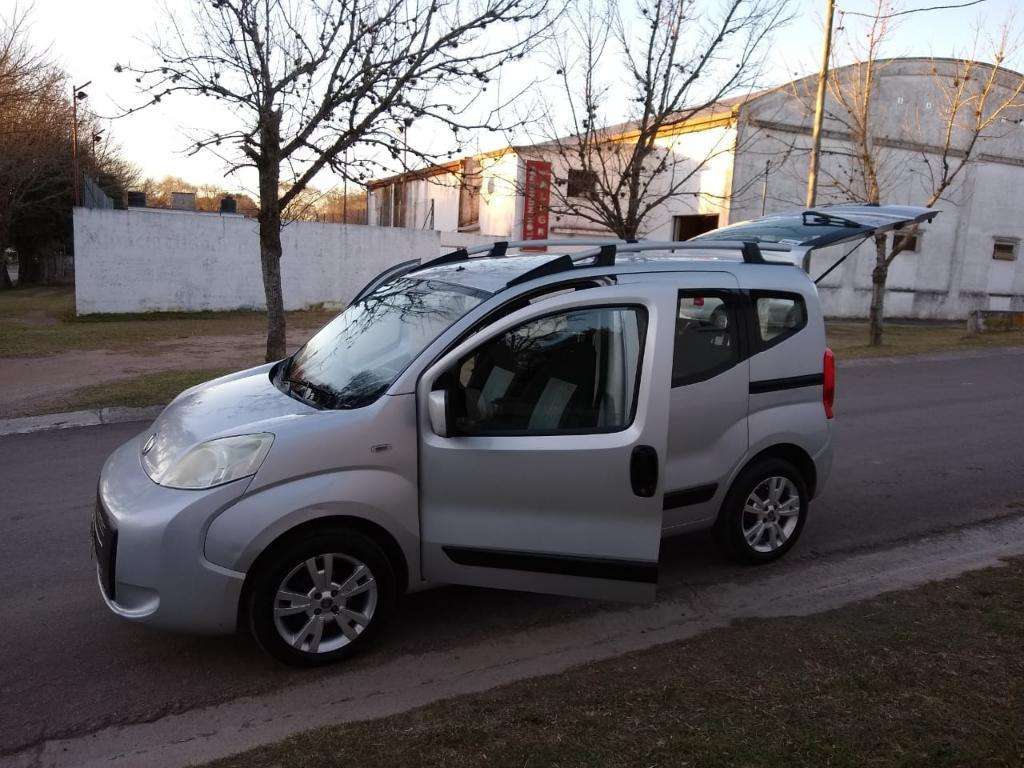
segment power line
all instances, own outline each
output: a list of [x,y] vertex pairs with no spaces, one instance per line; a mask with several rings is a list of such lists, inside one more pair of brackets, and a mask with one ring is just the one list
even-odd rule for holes
[[950,9],[958,9],[977,5],[988,1],[986,0],[970,0],[970,2],[949,5],[931,6],[927,7],[903,10],[879,16],[870,13],[851,11],[846,11],[838,9],[839,13],[850,16],[855,16],[869,18],[886,19],[921,12]]

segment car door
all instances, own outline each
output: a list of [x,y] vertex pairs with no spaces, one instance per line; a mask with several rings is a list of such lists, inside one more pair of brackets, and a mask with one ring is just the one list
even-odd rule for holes
[[606,599],[651,600],[655,591],[662,522],[661,484],[666,446],[674,292],[662,286],[601,286],[551,297],[517,311],[469,338],[427,370],[418,384],[422,569],[427,580]]
[[672,275],[676,296],[674,320],[671,385],[669,400],[669,430],[665,472],[664,521],[666,528],[692,525],[713,518],[717,513],[728,477],[748,449],[749,360],[745,353],[744,320],[745,300],[734,275],[723,272],[691,272]]

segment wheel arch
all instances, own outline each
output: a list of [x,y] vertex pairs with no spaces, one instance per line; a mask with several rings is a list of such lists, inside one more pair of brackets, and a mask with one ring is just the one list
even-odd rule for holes
[[246,626],[250,592],[255,575],[276,551],[289,544],[294,540],[325,529],[350,529],[365,535],[381,547],[393,568],[396,582],[396,593],[400,596],[406,591],[409,581],[409,567],[402,549],[395,537],[384,527],[365,518],[346,515],[329,515],[304,521],[284,531],[264,547],[247,570],[240,595],[238,615],[238,627]]
[[756,462],[768,458],[777,458],[785,460],[794,465],[800,473],[808,489],[810,499],[815,498],[817,487],[817,469],[813,459],[805,449],[796,444],[783,442],[767,446],[749,458],[734,476],[733,483],[752,465]]

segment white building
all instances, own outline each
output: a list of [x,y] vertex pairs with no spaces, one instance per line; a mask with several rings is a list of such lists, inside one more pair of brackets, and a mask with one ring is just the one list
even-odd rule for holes
[[[912,249],[897,256],[890,269],[885,314],[894,317],[962,319],[972,309],[1024,309],[1024,274],[1019,253],[1024,231],[1024,113],[1019,110],[1001,121],[938,207],[943,213],[923,231]],[[653,239],[685,239],[712,228],[804,205],[811,117],[805,95],[814,89],[809,78],[725,103],[667,131],[658,141],[688,162],[703,165],[686,190],[655,210],[645,221],[643,236]],[[536,179],[528,178],[528,162],[539,157],[551,162],[551,184],[580,184],[579,171],[559,167],[558,160],[540,146],[514,147],[372,182],[369,188],[369,224],[482,234],[510,240],[536,234],[540,218],[550,238],[609,234],[591,223],[550,211],[530,212],[529,192]],[[951,82],[958,74],[958,61],[909,58],[878,62],[872,142],[884,156],[883,203],[922,204],[928,200],[927,169],[939,156],[944,137],[942,77]],[[819,285],[827,313],[833,316],[866,317],[875,255],[872,244],[865,244]],[[825,120],[820,204],[848,199],[829,185],[828,176],[840,174],[841,154],[850,148],[849,134],[839,118]],[[821,274],[842,252],[817,255],[811,274]],[[1000,87],[1011,88],[1022,76],[1004,69],[997,74]],[[842,113],[830,96],[825,115]]]

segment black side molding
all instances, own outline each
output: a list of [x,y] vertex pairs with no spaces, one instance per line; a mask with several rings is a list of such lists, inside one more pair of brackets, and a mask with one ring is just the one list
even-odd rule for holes
[[546,554],[518,551],[452,546],[444,546],[443,551],[456,564],[469,566],[527,571],[533,572],[644,583],[658,583],[658,562],[652,562]]
[[717,482],[690,488],[666,492],[663,501],[663,511],[707,502],[713,498],[718,487]]
[[821,385],[824,383],[824,373],[757,381],[751,381],[749,385],[749,394],[756,394]]

